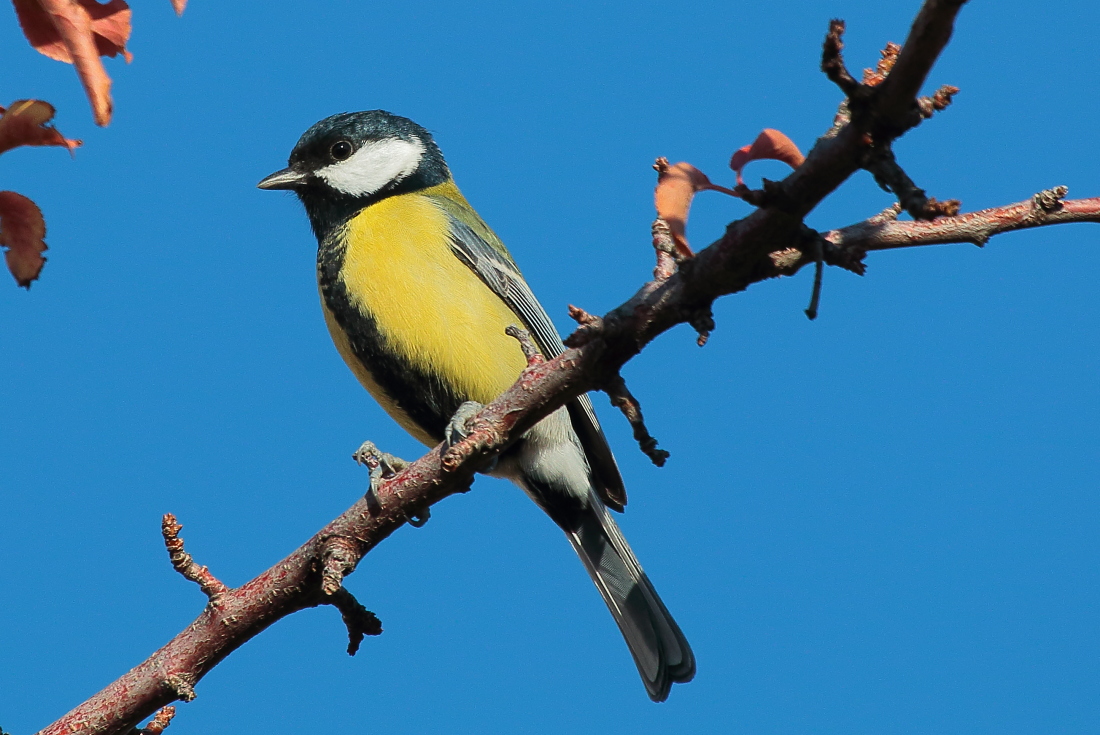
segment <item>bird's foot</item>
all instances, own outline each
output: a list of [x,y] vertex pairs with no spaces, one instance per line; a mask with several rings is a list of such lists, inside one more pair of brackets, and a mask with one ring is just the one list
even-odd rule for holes
[[364,442],[351,456],[358,464],[367,466],[370,470],[373,478],[377,474],[378,479],[389,479],[409,466],[409,462],[381,450],[370,440]]
[[474,416],[484,408],[484,404],[473,401],[467,401],[461,404],[444,430],[445,442],[448,448],[466,439],[472,432],[468,429],[467,424]]
[[[448,449],[469,437],[472,432],[467,425],[470,420],[484,408],[484,404],[473,401],[467,401],[461,404],[444,430],[445,444]],[[498,459],[494,456],[486,466],[477,470],[484,473],[490,473],[497,467]]]
[[[372,442],[367,440],[352,455],[353,459],[361,465],[368,467],[370,474],[370,483],[366,496],[368,507],[373,514],[381,511],[381,505],[378,499],[377,493],[383,481],[392,477],[409,466],[409,462],[389,453],[382,451]],[[422,527],[430,515],[426,507],[423,512],[406,517],[409,523],[415,527]]]

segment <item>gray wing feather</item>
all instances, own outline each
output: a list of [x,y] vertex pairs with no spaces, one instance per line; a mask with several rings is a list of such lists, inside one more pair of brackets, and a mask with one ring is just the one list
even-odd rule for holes
[[[456,256],[476,273],[521,319],[544,357],[551,359],[562,353],[565,348],[553,323],[510,258],[491,245],[472,228],[451,215],[451,246]],[[599,496],[609,508],[621,511],[626,502],[625,488],[615,460],[597,419],[589,397],[582,395],[567,405],[573,426],[581,442],[598,485]]]

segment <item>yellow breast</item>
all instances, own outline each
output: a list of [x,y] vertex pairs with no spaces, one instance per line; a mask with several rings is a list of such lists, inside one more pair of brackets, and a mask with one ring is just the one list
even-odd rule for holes
[[[346,250],[341,275],[352,304],[362,313],[370,315],[391,350],[417,371],[438,375],[461,399],[489,403],[513,383],[526,364],[517,342],[503,333],[506,327],[522,321],[465,265],[452,254],[449,242],[449,218],[430,198],[416,193],[389,197],[363,210],[346,225]],[[326,320],[338,348],[360,381],[395,419],[425,444],[433,444],[431,437],[411,423],[392,396],[387,396],[370,375],[370,365],[365,365],[351,352],[347,338],[326,308]],[[434,189],[449,187],[460,197],[452,183]]]

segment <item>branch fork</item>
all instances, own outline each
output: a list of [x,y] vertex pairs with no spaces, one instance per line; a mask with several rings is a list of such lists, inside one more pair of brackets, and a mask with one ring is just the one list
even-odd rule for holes
[[893,120],[876,108],[886,107],[896,118],[898,105],[876,105],[877,97],[892,92],[890,80],[895,66],[905,49],[891,42],[887,45],[875,70],[865,69],[862,83],[856,81],[847,69],[843,57],[843,34],[846,26],[842,20],[832,20],[823,47],[821,69],[845,94],[847,99],[842,107],[845,114],[837,117],[845,123],[867,127],[864,142],[869,144],[860,166],[872,174],[881,188],[895,194],[905,211],[918,220],[930,220],[943,216],[953,217],[959,213],[959,200],[938,201],[916,185],[898,163],[892,149],[892,141],[934,114],[945,109],[960,90],[952,85],[942,85],[933,96],[913,99],[910,109]]

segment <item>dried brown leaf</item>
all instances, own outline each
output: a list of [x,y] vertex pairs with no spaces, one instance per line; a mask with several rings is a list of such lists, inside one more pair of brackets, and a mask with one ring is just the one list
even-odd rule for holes
[[109,123],[112,111],[110,92],[111,81],[100,60],[100,56],[114,56],[121,53],[128,63],[132,57],[124,48],[131,31],[131,11],[124,0],[113,0],[104,4],[91,0],[13,0],[24,33],[33,47],[51,58],[74,64],[92,106],[95,122],[101,126]]
[[770,129],[764,129],[751,145],[745,146],[734,153],[730,161],[730,167],[737,173],[737,183],[743,186],[742,172],[745,165],[754,160],[768,159],[781,161],[796,169],[803,163],[804,157],[798,148],[788,137],[778,130]]
[[80,140],[67,139],[53,127],[46,124],[55,114],[55,108],[47,102],[36,100],[21,100],[15,102],[6,110],[0,106],[0,153],[22,145],[35,146],[63,146],[71,151],[82,144]]
[[37,0],[13,0],[21,26],[27,39],[36,50],[53,59],[67,63],[73,63],[73,54],[66,45],[51,15],[57,11],[53,9],[48,11],[43,7],[58,6],[75,6],[80,9],[65,9],[61,11],[63,15],[78,14],[81,10],[88,16],[97,51],[100,56],[114,57],[121,53],[128,63],[133,57],[124,49],[131,32],[131,11],[124,0],[112,0],[108,3],[102,4],[93,0],[66,0],[61,3]]
[[655,204],[658,216],[667,223],[675,245],[681,255],[688,256],[693,254],[686,240],[686,224],[693,197],[696,192],[715,187],[704,174],[690,164],[682,162],[672,165],[664,158],[659,158],[654,166],[658,173],[658,181],[655,191]]
[[45,230],[44,219],[40,210],[29,198],[10,191],[0,191],[0,246],[6,247],[5,258],[9,269],[19,285],[28,289],[31,283],[37,279],[46,260],[41,254],[48,248],[44,242]]

